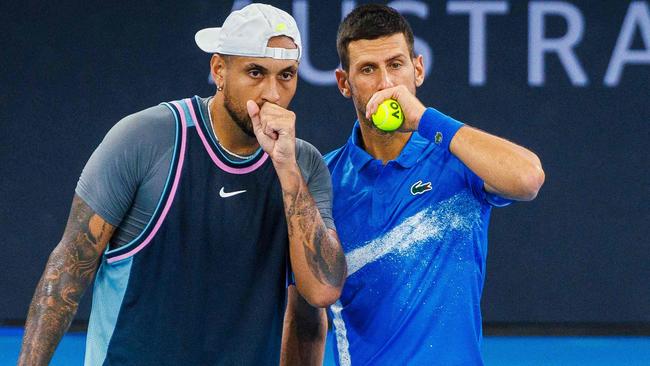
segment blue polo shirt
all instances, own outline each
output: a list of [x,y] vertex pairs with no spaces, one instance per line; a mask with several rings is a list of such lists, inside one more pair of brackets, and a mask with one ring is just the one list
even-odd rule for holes
[[[332,177],[334,202],[333,214],[348,263],[348,278],[339,301],[330,308],[335,331],[329,334],[339,365],[481,365],[480,343],[482,338],[480,300],[485,276],[488,223],[492,206],[506,205],[511,202],[485,192],[483,181],[447,150],[414,132],[398,157],[384,165],[361,148],[360,128],[357,121],[347,144],[325,156]],[[420,124],[427,124],[430,113],[425,113]]]

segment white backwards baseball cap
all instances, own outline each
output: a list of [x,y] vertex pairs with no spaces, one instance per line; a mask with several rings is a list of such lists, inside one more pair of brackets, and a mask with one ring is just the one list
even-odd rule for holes
[[[278,59],[300,61],[302,50],[300,34],[294,18],[286,12],[266,4],[251,4],[239,10],[231,13],[220,28],[205,28],[196,33],[195,40],[200,49],[206,52],[249,57],[267,57]],[[297,46],[297,49],[291,49],[267,47],[268,40],[276,36],[286,36],[292,39]]]

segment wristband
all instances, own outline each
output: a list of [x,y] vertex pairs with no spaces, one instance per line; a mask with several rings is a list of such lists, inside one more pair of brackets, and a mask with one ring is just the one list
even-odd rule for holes
[[433,108],[427,108],[423,114],[419,122],[418,133],[425,138],[445,149],[449,150],[449,146],[453,137],[456,133],[464,124],[440,112]]

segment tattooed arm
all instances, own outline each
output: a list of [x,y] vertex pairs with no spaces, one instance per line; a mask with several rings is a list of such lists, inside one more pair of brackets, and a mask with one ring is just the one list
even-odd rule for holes
[[301,295],[312,305],[316,307],[324,307],[328,306],[338,299],[347,273],[347,269],[344,254],[337,235],[334,230],[326,228],[315,203],[297,165],[292,169],[288,169],[278,173],[281,182],[289,235],[291,265],[296,278],[296,286]]
[[288,173],[284,171],[278,172],[282,185],[286,214],[289,230],[291,263],[296,279],[297,292],[294,286],[289,286],[287,308],[285,314],[280,365],[322,365],[327,326],[325,310],[321,308],[331,304],[339,298],[347,272],[345,259],[336,232],[326,228],[299,170]]
[[98,266],[100,258],[113,232],[114,228],[95,213],[82,199],[75,195],[72,204],[70,215],[62,239],[50,255],[44,272],[38,284],[30,306],[18,365],[48,365],[57,345],[70,324],[77,310],[79,302],[85,290],[93,278]]
[[323,362],[325,345],[325,340],[327,329],[327,317],[325,313],[325,309],[312,307],[302,298],[294,286],[290,286],[288,290],[288,299],[284,322],[280,366],[287,366],[297,365],[306,366],[322,366]]
[[281,184],[289,235],[291,265],[296,278],[296,287],[305,300],[315,307],[326,307],[338,299],[347,273],[345,257],[336,232],[326,227],[315,202],[301,173],[296,160],[295,114],[278,105],[268,102],[264,103],[261,108],[253,101],[249,100],[246,105],[253,127],[255,135],[261,147],[268,153],[272,160]]

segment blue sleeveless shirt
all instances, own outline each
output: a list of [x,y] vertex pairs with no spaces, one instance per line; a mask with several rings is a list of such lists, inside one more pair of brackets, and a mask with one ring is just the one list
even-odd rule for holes
[[288,235],[280,184],[270,158],[262,150],[245,162],[232,162],[208,134],[209,122],[204,120],[200,101],[195,97],[165,104],[173,113],[176,120],[176,141],[169,176],[157,208],[145,230],[133,242],[105,252],[95,280],[92,311],[89,324],[85,363],[90,365],[278,365],[288,275]]

